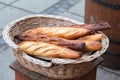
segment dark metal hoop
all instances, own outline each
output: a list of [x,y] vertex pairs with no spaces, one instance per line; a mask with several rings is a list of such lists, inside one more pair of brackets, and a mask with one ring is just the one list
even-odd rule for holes
[[120,8],[120,3],[116,4],[118,3],[114,3],[103,0],[93,0],[93,1],[98,3],[109,8],[115,9],[119,10]]

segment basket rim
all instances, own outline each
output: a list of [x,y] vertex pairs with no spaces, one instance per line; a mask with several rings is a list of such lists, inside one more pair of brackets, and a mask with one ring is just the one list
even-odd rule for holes
[[[34,15],[30,15],[22,17],[11,22],[5,26],[2,33],[3,37],[3,38],[7,44],[11,47],[15,49],[19,49],[19,47],[13,42],[9,36],[9,33],[7,33],[11,30],[9,29],[13,27],[13,25],[14,25],[18,22],[22,20],[24,20],[28,18],[41,17],[46,17],[58,19],[67,21],[71,22],[75,24],[85,24],[76,20],[71,19],[63,16],[54,15],[44,14],[32,14]],[[106,41],[108,44],[106,45],[104,50],[102,51],[97,51],[93,54],[89,56],[84,60],[82,61],[78,61],[76,62],[76,60],[66,59],[67,60],[68,60],[67,62],[63,62],[63,59],[55,58],[52,60],[52,62],[60,64],[62,63],[65,64],[69,64],[75,62],[73,63],[79,63],[86,62],[96,59],[96,58],[101,56],[107,49],[109,45],[109,40],[105,34],[103,32],[99,31],[100,33],[104,34]],[[69,62],[69,60],[70,60],[72,61]]]
[[71,22],[77,24],[85,24],[82,22],[80,22],[76,20],[71,19],[67,17],[55,15],[45,14],[34,14],[30,15],[24,16],[20,18],[14,20],[9,23],[4,27],[2,33],[4,41],[5,39],[5,43],[6,43],[10,46],[14,48],[18,48],[18,46],[12,41],[8,35],[9,34],[5,32],[9,32],[11,27],[17,23],[18,22],[24,20],[28,18],[39,17],[46,17],[59,19]]

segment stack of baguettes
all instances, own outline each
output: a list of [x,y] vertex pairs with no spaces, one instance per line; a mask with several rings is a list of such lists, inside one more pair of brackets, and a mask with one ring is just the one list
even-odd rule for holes
[[109,29],[111,28],[109,24],[105,23],[100,23],[96,24],[87,24],[75,25],[69,26],[51,27],[40,27],[31,29],[26,31],[21,34],[15,36],[15,38],[20,40],[20,43],[18,44],[21,50],[22,50],[26,53],[33,56],[41,56],[45,57],[60,58],[75,59],[81,57],[82,53],[82,52],[95,51],[100,50],[102,47],[102,43],[100,42],[103,37],[104,39],[104,35],[102,34],[97,33],[97,31]]

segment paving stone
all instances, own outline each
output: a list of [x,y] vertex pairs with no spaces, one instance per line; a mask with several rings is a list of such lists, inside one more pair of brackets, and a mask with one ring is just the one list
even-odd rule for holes
[[25,16],[31,14],[31,13],[26,12],[12,7],[7,7],[3,9],[0,11],[0,28],[3,29],[5,25],[6,25],[12,21],[23,16]]
[[[50,1],[46,0],[30,0],[32,1],[28,0],[20,0],[15,3],[11,5],[28,10],[34,12],[38,13],[44,10],[58,2],[60,0],[48,0]],[[27,2],[27,6],[26,4]]]
[[0,9],[1,9],[6,6],[2,4],[0,4]]
[[2,35],[2,30],[0,28],[0,38]]
[[84,16],[84,13],[85,9],[84,11],[85,7],[85,0],[81,0],[80,2],[68,10],[71,11],[69,12],[75,13],[79,15]]
[[84,22],[84,17],[78,16],[70,13],[68,12],[64,12],[66,13],[58,14],[62,16],[63,16],[76,20],[80,22]]
[[3,39],[1,35],[0,40],[0,53],[8,48],[8,46]]
[[7,50],[8,49],[8,45],[4,44],[5,45],[0,45],[0,55],[1,53],[1,52]]
[[14,57],[11,49],[10,48],[4,51],[0,54],[0,80],[15,80],[14,77],[14,71],[9,68],[9,66],[15,59],[15,57]]
[[0,2],[2,2],[8,4],[14,1],[17,1],[15,0],[0,0]]
[[2,36],[0,38],[0,45],[3,45],[5,42]]
[[119,75],[120,75],[120,70],[116,70],[108,68],[103,66],[99,66],[99,68],[100,68],[111,73],[113,73]]
[[75,4],[77,2],[81,0],[65,0],[70,4]]
[[54,7],[51,8],[44,12],[41,12],[42,14],[46,13],[50,13],[49,14],[54,12],[55,10],[56,12],[56,8]]
[[[49,8],[48,8],[42,12],[41,13],[55,14],[63,13],[67,11],[68,9],[69,11],[69,8],[79,2],[81,0],[60,0],[58,3]],[[53,9],[53,8],[55,8],[54,12]],[[51,10],[51,8],[52,8],[52,9]]]
[[60,3],[59,5],[60,1],[59,3],[54,5],[53,7],[57,8],[61,7]]
[[98,68],[97,71],[97,80],[120,80],[120,75],[116,75],[113,73],[111,73],[100,68]]

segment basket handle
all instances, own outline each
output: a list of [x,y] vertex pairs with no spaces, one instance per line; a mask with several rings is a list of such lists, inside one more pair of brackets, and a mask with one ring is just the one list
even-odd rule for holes
[[22,55],[24,59],[25,59],[32,63],[39,65],[43,67],[51,67],[53,63],[51,62],[49,62],[35,58],[32,57],[24,53],[22,54],[24,55]]
[[92,67],[92,69],[97,66],[101,63],[103,62],[103,58],[101,57],[100,57],[96,59]]

